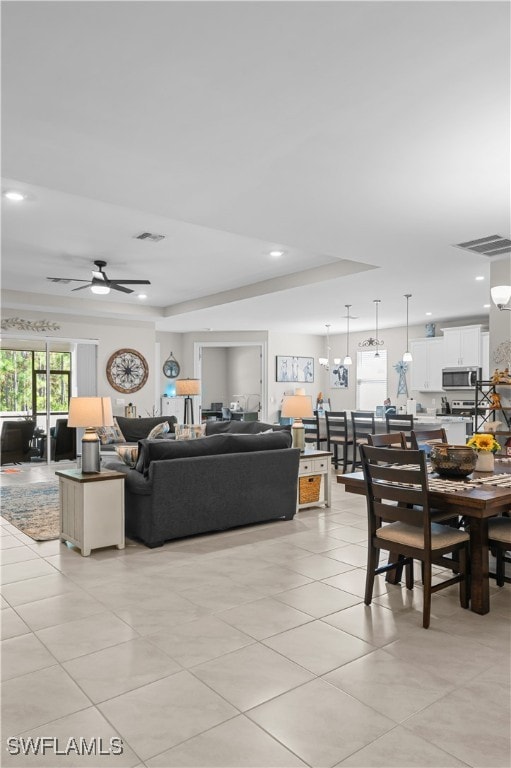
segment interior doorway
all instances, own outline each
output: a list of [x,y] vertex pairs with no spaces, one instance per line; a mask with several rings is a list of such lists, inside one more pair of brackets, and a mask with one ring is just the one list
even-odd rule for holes
[[259,418],[264,421],[267,417],[267,355],[266,344],[261,342],[218,341],[214,342],[194,342],[194,365],[195,377],[201,380],[201,395],[199,401],[201,413],[221,404],[228,408],[233,404],[240,410],[259,414]]

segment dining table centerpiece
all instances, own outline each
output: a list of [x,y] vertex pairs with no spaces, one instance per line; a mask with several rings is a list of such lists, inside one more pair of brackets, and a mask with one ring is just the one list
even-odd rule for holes
[[474,449],[477,454],[477,460],[475,470],[483,472],[494,472],[495,454],[501,447],[495,438],[493,434],[487,433],[476,433],[467,441],[467,445]]

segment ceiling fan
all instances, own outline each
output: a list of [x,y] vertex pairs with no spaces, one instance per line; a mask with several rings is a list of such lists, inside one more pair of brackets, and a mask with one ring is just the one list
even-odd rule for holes
[[104,260],[95,260],[94,265],[98,268],[92,270],[92,276],[91,281],[72,278],[50,277],[46,278],[53,282],[61,282],[65,283],[74,282],[82,282],[86,284],[71,290],[75,291],[82,290],[90,287],[92,292],[98,294],[108,294],[111,289],[126,293],[133,293],[132,289],[123,287],[128,284],[137,285],[150,285],[150,280],[110,279],[102,269],[108,265]]

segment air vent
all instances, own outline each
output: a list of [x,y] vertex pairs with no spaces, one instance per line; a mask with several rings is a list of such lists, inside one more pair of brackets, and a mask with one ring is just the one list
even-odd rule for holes
[[144,232],[134,237],[136,238],[134,239],[145,240],[149,240],[154,242],[158,242],[164,239],[165,239],[165,235],[151,233],[149,232]]
[[456,245],[454,246],[490,257],[507,253],[511,253],[511,240],[507,239],[500,235],[494,235],[462,243]]

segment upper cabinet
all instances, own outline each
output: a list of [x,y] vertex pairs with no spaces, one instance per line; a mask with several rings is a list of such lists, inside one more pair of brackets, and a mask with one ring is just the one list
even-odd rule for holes
[[410,340],[410,349],[412,356],[410,386],[411,390],[424,391],[439,392],[443,391],[442,386],[442,369],[444,365],[443,361],[444,341],[443,337],[433,337],[435,338],[415,339]]
[[470,326],[447,328],[443,329],[443,367],[450,368],[452,367],[481,366],[481,340],[482,326],[478,325]]

